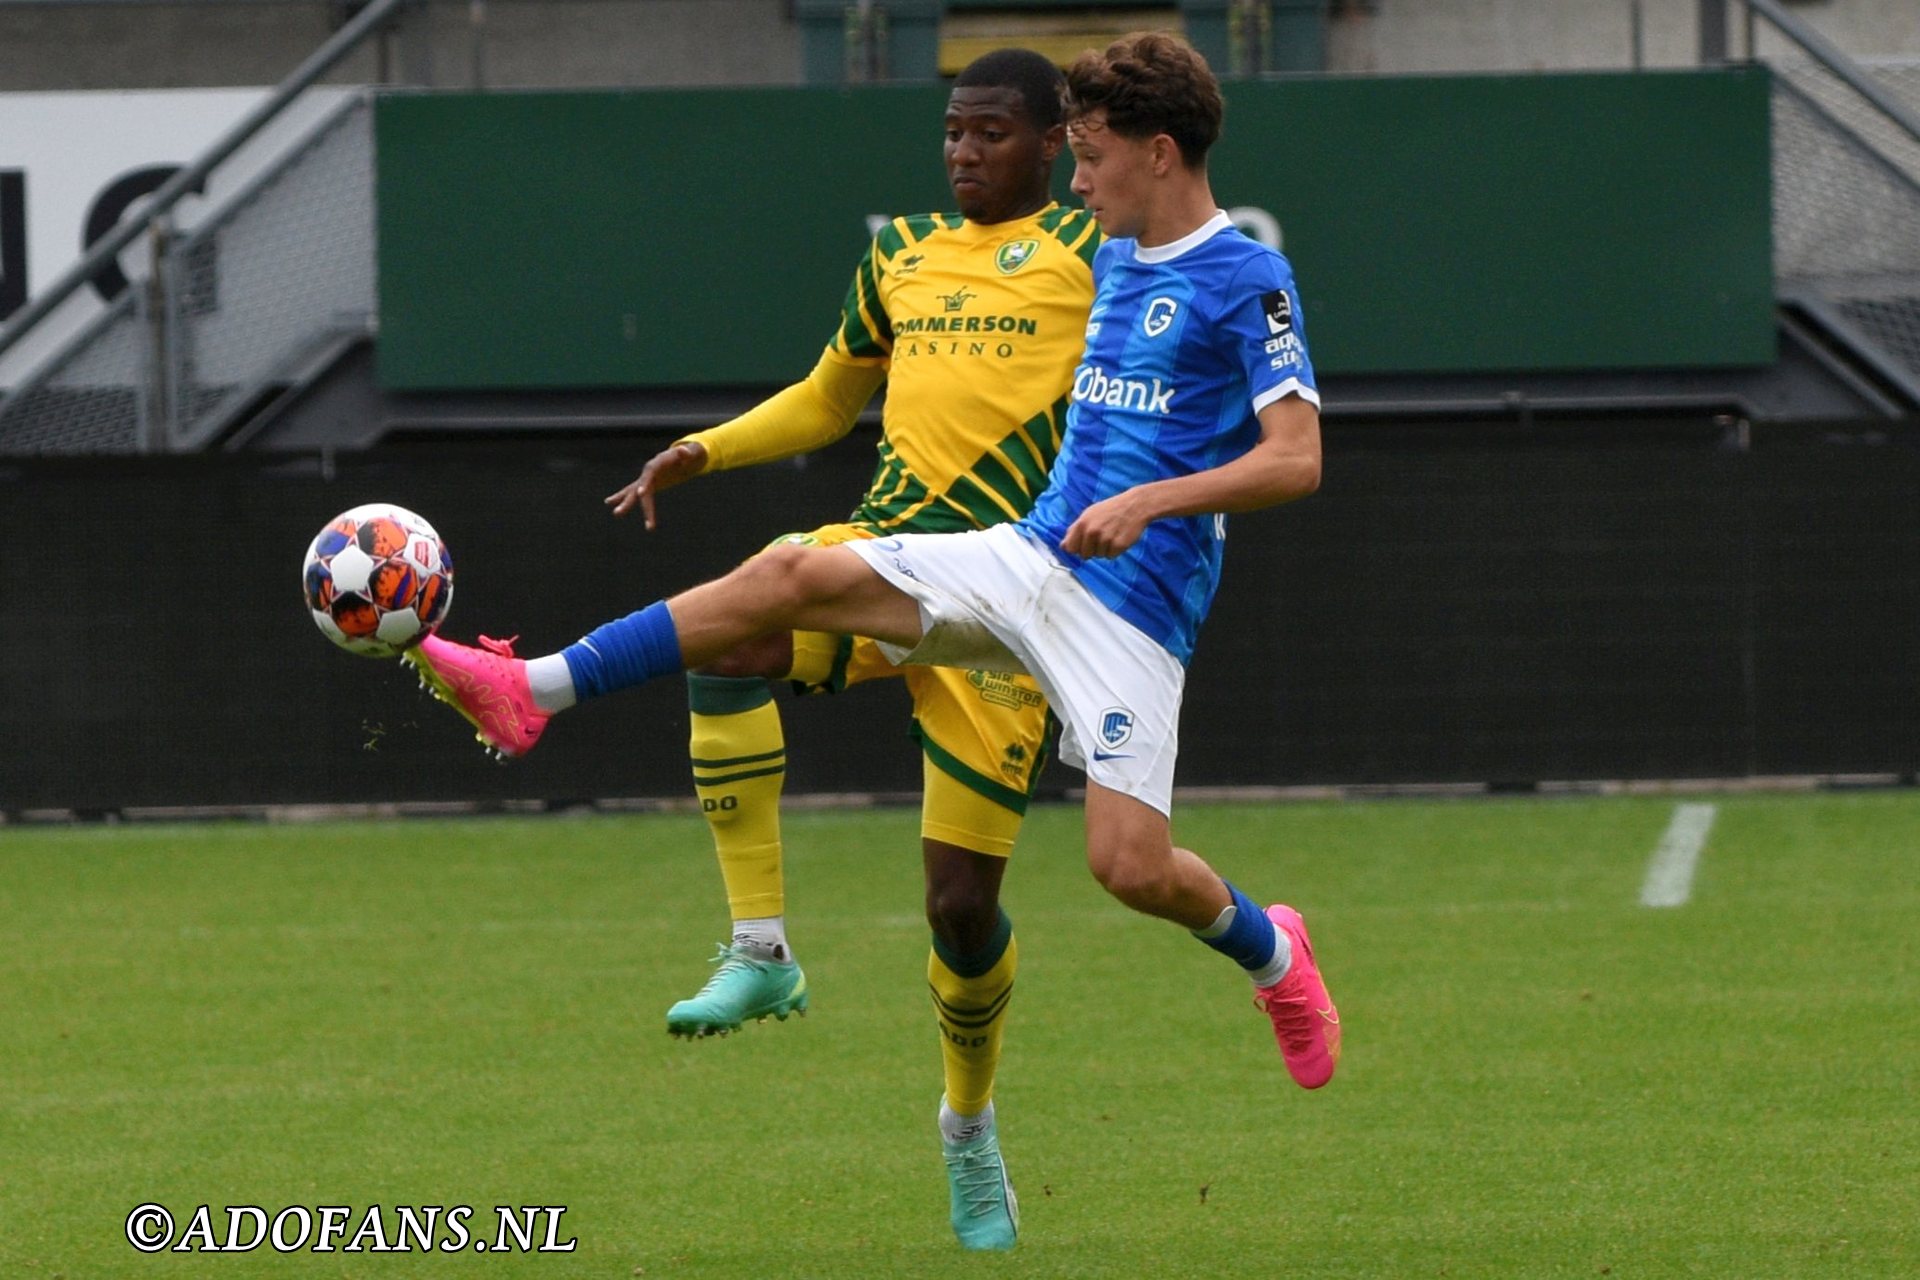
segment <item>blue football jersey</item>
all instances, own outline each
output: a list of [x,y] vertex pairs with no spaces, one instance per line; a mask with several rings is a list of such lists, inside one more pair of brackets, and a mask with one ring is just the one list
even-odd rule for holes
[[1225,514],[1155,520],[1132,548],[1116,558],[1081,559],[1060,550],[1060,540],[1089,505],[1143,483],[1215,468],[1247,452],[1259,440],[1258,409],[1290,393],[1320,405],[1291,269],[1284,256],[1241,234],[1222,212],[1197,231],[1170,245],[1142,248],[1132,239],[1110,240],[1099,249],[1093,268],[1096,287],[1082,362],[1076,370],[1063,441],[1047,486],[1020,525],[1043,542],[1103,603],[1186,662],[1217,587],[1226,527]]

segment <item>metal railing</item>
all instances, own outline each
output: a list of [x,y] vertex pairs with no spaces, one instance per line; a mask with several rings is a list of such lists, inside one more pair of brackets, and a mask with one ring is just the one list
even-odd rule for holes
[[1755,21],[1764,21],[1800,55],[1767,58],[1773,77],[1773,213],[1776,292],[1845,344],[1863,364],[1914,402],[1920,402],[1920,60],[1860,63],[1774,0],[1739,0],[1745,7],[1747,56],[1756,57]]
[[144,219],[124,222],[100,240],[70,270],[0,329],[0,355],[4,355],[26,332],[91,279],[139,237],[149,232],[152,222],[168,214],[183,196],[201,187],[208,175],[282,112],[299,95],[316,82],[410,0],[375,0],[331,37],[262,102],[218,140],[198,160],[180,171],[155,192],[147,205]]
[[1920,144],[1920,112],[1863,71],[1861,66],[1814,28],[1792,14],[1777,0],[1741,0],[1748,17],[1747,51],[1752,55],[1754,43],[1752,21],[1756,16],[1764,19],[1817,63],[1877,109],[1916,142]]
[[[365,93],[353,93],[212,216],[184,231],[176,225],[176,208],[340,62],[415,0],[372,0],[196,160],[161,185],[138,218],[127,220],[96,242],[77,263],[0,327],[0,357],[5,357],[142,239],[151,247],[151,270],[40,362],[25,369],[0,405],[0,452],[145,452],[204,447],[237,406],[344,332],[370,333],[374,322],[372,292],[371,112]],[[241,238],[239,213],[288,188],[290,172],[318,156],[333,158],[337,169],[322,190],[344,221],[360,226],[352,250],[308,271],[313,287],[291,287],[288,281],[248,289],[236,270],[245,256],[221,249],[228,260],[215,290],[211,269],[215,245]],[[311,219],[290,225],[286,234],[316,239]],[[341,294],[340,281],[366,282],[359,294]],[[269,352],[261,344],[273,339],[284,349]],[[304,319],[291,323],[290,312],[305,310]]]

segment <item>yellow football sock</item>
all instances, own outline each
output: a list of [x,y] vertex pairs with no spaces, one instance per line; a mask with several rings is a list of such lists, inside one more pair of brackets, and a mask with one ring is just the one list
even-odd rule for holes
[[929,958],[928,975],[941,1036],[947,1104],[963,1117],[978,1114],[991,1102],[994,1079],[1001,1052],[1002,1035],[1017,963],[1017,949],[1010,920],[1003,911],[991,941],[977,954],[966,956],[947,954],[937,939]]
[[695,789],[711,829],[733,919],[783,916],[784,904],[779,808],[786,767],[786,754],[780,717],[767,680],[688,675],[691,728],[690,751]]

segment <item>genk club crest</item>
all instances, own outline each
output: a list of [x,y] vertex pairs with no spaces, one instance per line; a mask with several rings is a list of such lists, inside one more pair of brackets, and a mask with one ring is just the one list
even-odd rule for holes
[[1023,239],[1006,243],[999,248],[996,254],[995,265],[1001,274],[1010,275],[1021,269],[1033,256],[1039,247],[1039,241],[1035,239]]
[[1108,709],[1103,713],[1099,729],[1099,736],[1103,745],[1108,749],[1117,748],[1129,740],[1134,724],[1133,714],[1126,709],[1117,707]]

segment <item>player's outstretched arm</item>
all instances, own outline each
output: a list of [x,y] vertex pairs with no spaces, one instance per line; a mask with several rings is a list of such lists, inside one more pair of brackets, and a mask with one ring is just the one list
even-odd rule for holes
[[1305,497],[1317,489],[1322,469],[1318,408],[1299,396],[1288,395],[1259,410],[1260,439],[1248,452],[1222,466],[1192,474],[1143,484],[1089,506],[1069,528],[1060,545],[1071,554],[1091,558],[1118,556],[1134,544],[1153,520],[1207,513],[1252,511]]

